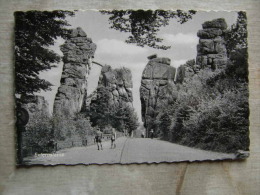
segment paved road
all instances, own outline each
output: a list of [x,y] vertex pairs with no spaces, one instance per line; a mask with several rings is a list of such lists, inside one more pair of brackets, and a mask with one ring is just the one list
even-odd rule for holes
[[117,147],[114,149],[110,149],[110,141],[103,142],[103,150],[98,150],[96,145],[85,147],[77,147],[65,149],[58,151],[55,155],[51,156],[44,156],[40,155],[32,157],[26,159],[27,164],[42,164],[46,165],[63,164],[88,164],[121,163],[125,164],[130,163],[145,163],[143,162],[151,163],[182,161],[210,160],[227,159],[234,159],[236,155],[232,154],[228,154],[206,151],[183,146],[164,141],[152,139],[144,138],[131,138],[121,137],[116,140]]

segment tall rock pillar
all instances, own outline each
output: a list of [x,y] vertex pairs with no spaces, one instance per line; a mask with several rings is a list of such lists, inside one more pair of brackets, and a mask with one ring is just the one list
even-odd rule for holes
[[79,27],[77,29],[73,29],[71,33],[65,43],[61,46],[61,50],[64,55],[63,59],[64,65],[59,87],[55,98],[54,105],[53,114],[57,116],[64,117],[73,117],[76,113],[80,112],[83,102],[84,98],[87,94],[87,79],[89,71],[91,67],[91,60],[93,57],[96,49],[96,45],[92,42],[91,38],[88,38],[85,32]]
[[196,64],[197,64],[202,68],[211,68],[212,70],[219,69],[223,68],[227,63],[227,57],[226,44],[224,38],[225,32],[227,28],[227,24],[223,18],[219,18],[211,21],[207,21],[202,24],[203,29],[198,31],[197,36],[200,38],[199,43],[197,46],[197,53]]
[[170,58],[158,58],[156,54],[148,57],[149,61],[144,70],[142,76],[140,91],[140,95],[142,110],[141,108],[142,116],[142,120],[146,129],[146,137],[150,137],[149,133],[152,128],[155,132],[154,126],[154,122],[156,119],[156,117],[161,110],[167,108],[167,106],[174,96],[172,93],[174,92],[174,80],[176,72],[175,68],[170,66]]

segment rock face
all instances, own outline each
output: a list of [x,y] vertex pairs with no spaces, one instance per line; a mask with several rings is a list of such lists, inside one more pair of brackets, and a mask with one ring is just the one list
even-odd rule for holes
[[210,68],[214,70],[223,68],[227,63],[227,54],[225,42],[224,38],[225,32],[227,28],[227,24],[223,18],[219,18],[211,21],[208,21],[202,24],[203,29],[198,31],[197,36],[200,38],[199,43],[197,46],[197,53],[196,64],[200,65],[201,68]]
[[174,82],[176,70],[175,68],[170,66],[170,62],[171,62],[169,58],[158,58],[156,54],[148,57],[149,61],[144,70],[142,76],[140,91],[140,96],[142,108],[142,120],[146,129],[146,137],[150,137],[149,132],[153,127],[153,123],[161,109],[165,108],[173,100],[174,96],[172,93],[174,92],[174,86],[175,88]]
[[100,94],[98,90],[103,87],[107,88],[109,90],[108,99],[108,106],[118,106],[122,104],[124,104],[128,105],[132,107],[133,98],[132,91],[133,86],[132,81],[132,75],[130,70],[126,68],[114,69],[114,71],[111,67],[111,66],[106,65],[102,67],[101,74],[99,78],[98,86],[97,88],[96,95],[93,95],[92,99],[95,99],[96,96]]
[[87,94],[87,78],[89,71],[91,67],[91,60],[94,56],[96,45],[92,41],[81,28],[76,28],[78,29],[73,29],[71,33],[65,43],[61,46],[61,50],[64,55],[63,59],[64,65],[60,83],[61,83],[55,98],[53,113],[55,115],[65,117],[69,117],[73,116],[80,111],[82,107],[83,101]]

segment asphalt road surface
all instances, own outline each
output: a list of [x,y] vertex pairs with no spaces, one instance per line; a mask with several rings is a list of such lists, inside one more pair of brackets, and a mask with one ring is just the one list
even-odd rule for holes
[[144,138],[131,138],[121,137],[116,140],[116,149],[110,149],[110,141],[103,142],[103,150],[97,150],[97,146],[93,145],[85,147],[77,147],[65,149],[58,151],[54,154],[50,154],[46,155],[38,154],[38,156],[29,157],[25,159],[26,165],[37,164],[49,165],[62,164],[109,164],[120,163],[124,164],[133,163],[154,163],[165,162],[188,161],[210,160],[231,159],[235,158],[235,154],[230,154],[220,153],[202,150],[179,145],[164,141],[154,139]]

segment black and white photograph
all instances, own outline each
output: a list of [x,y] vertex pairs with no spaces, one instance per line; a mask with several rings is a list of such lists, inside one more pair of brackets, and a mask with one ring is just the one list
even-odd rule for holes
[[52,165],[158,163],[167,162],[229,160],[249,158],[249,112],[247,19],[246,12],[240,11],[153,10],[103,10],[69,11],[65,10],[45,11],[15,11],[15,42],[14,46],[15,58],[15,69],[16,135],[17,165]]

